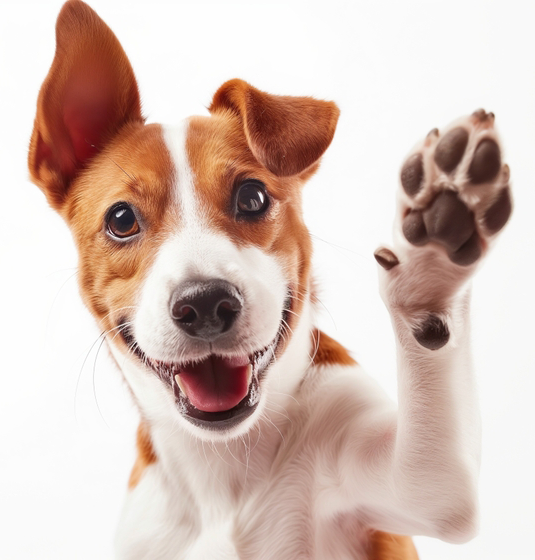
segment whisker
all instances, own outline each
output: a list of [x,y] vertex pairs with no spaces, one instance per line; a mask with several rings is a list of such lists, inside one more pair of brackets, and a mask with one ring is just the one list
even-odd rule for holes
[[96,389],[96,366],[100,350],[106,339],[106,337],[102,337],[100,344],[97,349],[93,366],[92,375],[92,381],[93,393],[98,412],[101,418],[104,422],[109,429],[110,427],[103,415],[99,404]]
[[113,314],[116,315],[121,311],[128,309],[137,309],[138,306],[125,306],[114,309],[111,309],[107,314],[100,319],[101,324],[102,322]]
[[277,431],[280,435],[282,441],[282,445],[285,446],[286,444],[286,442],[284,436],[280,430],[272,420],[265,414],[263,414],[262,419],[263,419],[270,423]]
[[310,360],[308,365],[307,370],[309,366],[314,365],[314,361],[316,357],[319,350],[320,342],[320,338],[319,333],[316,337],[316,329],[313,329],[311,332],[315,347],[314,346],[314,351],[312,356],[309,355]]
[[[290,398],[294,400],[298,405],[300,404],[298,400],[292,395],[285,393],[274,391],[270,391],[271,393],[272,394],[285,396]],[[270,402],[270,404],[277,404],[279,403]],[[281,406],[283,405],[278,405]]]
[[135,176],[129,174],[116,162],[109,156],[104,152],[102,152],[105,157],[106,157],[124,173],[131,181],[135,181],[136,180]]
[[207,455],[206,454],[206,450],[204,446],[205,441],[201,439],[201,443],[204,456],[206,463],[208,466],[211,472],[214,477],[222,487],[224,487],[223,483],[220,480],[218,476],[217,476],[212,468],[211,463],[208,459]]
[[[52,312],[59,296],[65,286],[71,279],[77,275],[78,269],[76,268],[74,272],[63,282],[55,295],[49,310],[45,327],[45,333],[49,333],[49,328]],[[64,269],[67,270],[73,270],[71,269]]]
[[317,234],[310,233],[311,237],[320,241],[332,247],[340,254],[346,258],[351,262],[357,266],[360,265],[354,261],[347,256],[341,251],[345,251],[353,254],[363,259],[363,260],[371,262],[372,258],[365,255],[359,252],[337,244],[326,240],[316,235]]
[[95,345],[99,342],[101,338],[106,336],[106,331],[102,331],[98,337],[92,344],[83,361],[77,379],[75,387],[74,402],[74,411],[75,422],[78,423],[78,419],[76,409],[77,396],[82,373],[86,363]]
[[276,410],[265,405],[265,409],[276,414],[278,414],[285,418],[286,419],[291,422],[291,421],[290,417],[282,412]]

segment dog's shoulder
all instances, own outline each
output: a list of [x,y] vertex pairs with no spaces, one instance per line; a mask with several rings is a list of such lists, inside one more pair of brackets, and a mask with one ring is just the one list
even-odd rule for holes
[[377,381],[368,375],[363,368],[353,357],[348,349],[331,337],[319,329],[313,329],[312,334],[312,345],[311,364],[303,380],[301,391],[305,401],[311,400],[317,405],[319,401],[332,403],[332,399],[348,400],[356,403],[363,401],[369,403],[374,401],[373,394],[381,400],[388,399]]
[[397,406],[376,380],[367,374],[363,367],[355,360],[344,346],[320,330],[314,329],[312,333],[312,345],[311,364],[302,382],[297,398],[299,402],[297,415],[301,417],[301,435],[304,440],[308,440],[308,444],[322,446],[322,441],[332,441],[335,434],[343,435],[349,427],[361,422],[368,424],[373,418],[394,412]]
[[348,350],[338,342],[322,331],[318,329],[314,329],[312,333],[314,352],[312,360],[314,366],[328,365],[355,366],[357,363],[350,354]]

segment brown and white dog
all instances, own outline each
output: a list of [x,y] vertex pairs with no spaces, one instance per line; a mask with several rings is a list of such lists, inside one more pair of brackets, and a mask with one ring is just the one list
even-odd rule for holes
[[30,176],[70,226],[79,251],[79,279],[82,298],[107,336],[108,345],[139,407],[138,458],[133,470],[115,547],[118,559],[254,560],[342,559],[417,559],[411,539],[395,535],[426,535],[461,543],[473,538],[477,524],[477,479],[479,464],[479,422],[469,353],[468,280],[511,213],[508,167],[502,164],[493,115],[480,110],[439,132],[435,128],[412,152],[402,169],[393,249],[377,250],[382,296],[390,312],[397,340],[400,406],[396,406],[357,365],[344,348],[314,327],[310,237],[301,217],[301,189],[332,140],[339,113],[335,103],[306,98],[268,95],[237,79],[226,83],[216,92],[206,117],[191,117],[175,127],[144,123],[135,77],[120,43],[101,19],[81,0],[66,2],[57,21],[57,51],[40,93],[29,157]]

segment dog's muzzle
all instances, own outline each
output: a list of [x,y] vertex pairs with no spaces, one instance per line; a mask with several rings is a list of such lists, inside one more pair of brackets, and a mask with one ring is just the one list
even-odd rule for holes
[[168,311],[176,327],[193,343],[199,343],[206,347],[207,352],[199,357],[192,357],[182,351],[183,360],[177,361],[162,361],[145,354],[137,342],[127,319],[123,317],[120,322],[122,336],[130,350],[172,390],[178,409],[187,420],[199,427],[211,430],[225,430],[238,424],[253,413],[259,403],[262,381],[266,371],[276,358],[284,340],[282,334],[290,319],[292,299],[290,290],[281,310],[279,328],[274,338],[266,346],[253,350],[240,350],[239,344],[231,351],[218,349],[224,336],[232,337],[240,314],[244,313],[245,301],[239,289],[223,279],[211,279],[185,282],[176,287],[169,298]]

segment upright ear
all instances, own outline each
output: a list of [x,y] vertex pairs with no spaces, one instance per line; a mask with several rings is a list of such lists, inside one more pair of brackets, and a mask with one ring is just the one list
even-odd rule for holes
[[31,178],[45,193],[50,204],[57,209],[61,207],[72,179],[105,145],[127,122],[143,122],[137,84],[130,64],[118,40],[110,29],[89,6],[79,0],[70,0],[64,4],[56,22],[56,51],[52,65],[39,93],[36,116],[30,146],[28,162]]
[[215,94],[209,110],[214,113],[223,110],[230,110],[241,118],[248,143],[255,158],[276,176],[292,176],[300,173],[316,163],[332,141],[340,111],[335,103],[318,100],[308,97],[275,96],[260,91],[241,80],[236,79],[224,83]]

